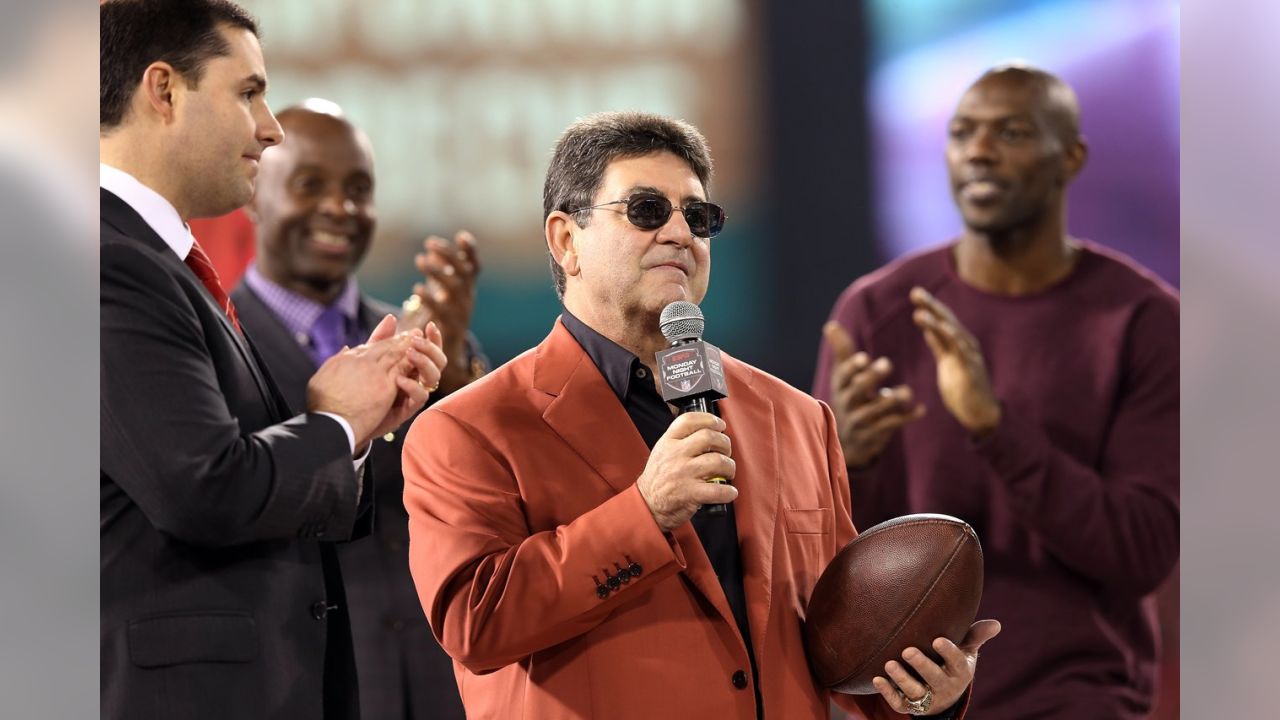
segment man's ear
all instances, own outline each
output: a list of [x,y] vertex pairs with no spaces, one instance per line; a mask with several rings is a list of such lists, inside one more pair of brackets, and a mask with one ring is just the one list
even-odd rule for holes
[[575,245],[573,229],[579,227],[569,214],[561,211],[555,211],[548,215],[544,225],[544,232],[549,252],[555,261],[562,269],[567,276],[577,276],[580,271],[579,260]]
[[1064,156],[1065,184],[1074,180],[1085,166],[1088,156],[1088,144],[1082,135],[1065,149]]
[[158,61],[149,65],[144,71],[140,87],[134,101],[159,116],[165,124],[171,123],[175,115],[175,94],[181,92],[186,86],[185,82],[177,71],[166,62]]

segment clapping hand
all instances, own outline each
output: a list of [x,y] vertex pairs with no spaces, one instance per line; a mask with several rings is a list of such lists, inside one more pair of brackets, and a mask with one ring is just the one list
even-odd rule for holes
[[467,230],[457,232],[452,244],[435,235],[424,240],[423,251],[414,257],[415,267],[423,276],[423,281],[414,285],[413,293],[405,303],[399,326],[401,331],[425,327],[428,322],[434,322],[439,327],[443,342],[442,346],[449,361],[440,383],[440,392],[447,394],[463,386],[472,379],[466,339],[474,307],[476,280],[480,270],[475,239]]
[[909,297],[915,308],[912,317],[916,325],[920,328],[937,364],[937,382],[939,393],[949,412],[972,434],[979,435],[994,429],[999,423],[1002,416],[1001,406],[994,394],[981,349],[976,339],[958,320],[952,311],[923,288],[914,287]]
[[911,389],[906,384],[890,388],[881,386],[892,370],[891,361],[883,356],[873,361],[865,352],[857,351],[852,339],[843,327],[833,321],[824,325],[824,334],[834,357],[831,373],[831,403],[845,460],[849,467],[860,468],[873,462],[900,427],[924,416],[924,406],[914,402]]

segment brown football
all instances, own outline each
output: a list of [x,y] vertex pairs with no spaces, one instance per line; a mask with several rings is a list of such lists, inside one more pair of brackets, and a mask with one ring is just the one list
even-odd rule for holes
[[806,612],[804,639],[812,673],[821,686],[847,694],[875,694],[872,677],[885,675],[884,664],[893,658],[901,661],[901,652],[914,646],[941,663],[931,644],[936,637],[945,637],[959,644],[976,617],[983,586],[983,556],[977,536],[970,526],[957,518],[938,514],[913,514],[890,520],[863,531],[834,557],[815,585]]

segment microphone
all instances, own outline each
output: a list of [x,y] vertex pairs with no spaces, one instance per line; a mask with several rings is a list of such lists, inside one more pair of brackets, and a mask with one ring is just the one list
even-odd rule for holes
[[[716,402],[728,396],[720,350],[702,339],[705,323],[703,315],[697,305],[686,301],[675,301],[666,306],[659,317],[660,329],[665,339],[672,345],[656,354],[660,390],[665,401],[677,407],[680,414],[691,412],[707,412],[717,415]],[[727,513],[727,505],[718,503],[704,506],[698,511],[710,515],[723,515]],[[726,478],[710,478],[708,482],[727,483]]]

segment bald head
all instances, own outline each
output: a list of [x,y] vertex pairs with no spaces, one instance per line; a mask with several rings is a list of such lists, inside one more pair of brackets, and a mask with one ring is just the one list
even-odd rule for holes
[[993,90],[1000,92],[1018,91],[1030,94],[1033,98],[1032,109],[1041,116],[1053,133],[1064,146],[1068,146],[1080,140],[1080,110],[1078,100],[1074,90],[1057,76],[1045,70],[1027,64],[1011,63],[994,67],[988,70],[967,89],[965,96],[972,94],[983,94]]
[[1060,220],[1064,210],[1066,188],[1084,166],[1088,151],[1079,130],[1079,107],[1074,91],[1054,75],[1026,65],[1004,65],[987,71],[967,89],[958,104],[949,124],[946,158],[954,197],[969,230],[993,236],[1028,227],[1045,227]]
[[309,100],[281,111],[276,116],[284,131],[285,141],[262,156],[256,193],[249,209],[257,224],[259,253],[258,268],[273,282],[327,304],[341,292],[368,250],[375,226],[373,151],[367,135],[355,127],[336,104],[321,100]]
[[352,123],[340,106],[328,100],[313,98],[285,108],[276,113],[277,120],[287,132],[296,132],[307,135],[309,140],[318,134],[333,133],[350,135],[360,147],[372,157],[372,147],[366,134]]

